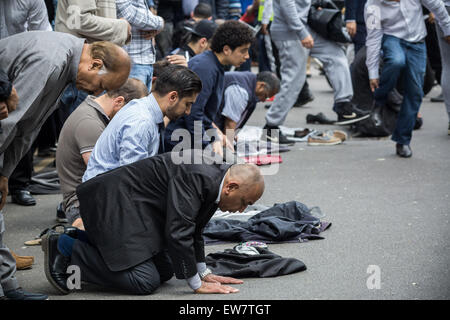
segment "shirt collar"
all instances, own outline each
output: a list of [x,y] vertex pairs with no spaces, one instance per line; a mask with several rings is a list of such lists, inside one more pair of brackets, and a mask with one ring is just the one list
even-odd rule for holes
[[163,123],[164,119],[164,114],[163,114],[159,105],[153,94],[151,94],[147,96],[147,97],[150,103],[149,102],[148,107],[150,111],[155,117],[155,122],[158,124]]
[[110,119],[108,115],[106,114],[104,110],[99,103],[95,101],[96,97],[91,95],[89,95],[85,100],[87,104],[101,113],[107,121],[108,123],[110,120]]
[[219,190],[218,195],[215,202],[217,205],[220,201],[221,195],[221,193],[223,186],[226,175],[226,173],[223,178],[219,187]]

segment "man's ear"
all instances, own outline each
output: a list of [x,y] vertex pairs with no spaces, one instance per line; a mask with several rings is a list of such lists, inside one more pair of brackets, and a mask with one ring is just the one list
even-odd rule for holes
[[117,107],[123,107],[125,104],[125,100],[123,96],[119,96],[115,98],[114,99],[114,105],[115,109]]
[[89,71],[94,70],[100,70],[104,65],[102,60],[100,59],[93,59],[91,62],[89,69],[88,69]]
[[172,91],[168,93],[169,102],[172,104],[176,103],[178,99],[179,95],[178,97],[178,92],[176,91]]
[[225,191],[225,195],[226,194],[228,195],[229,193],[239,189],[239,184],[235,182],[232,181],[230,182],[226,185]]
[[224,45],[223,50],[222,48],[223,53],[227,56],[231,55],[233,50],[227,45]]

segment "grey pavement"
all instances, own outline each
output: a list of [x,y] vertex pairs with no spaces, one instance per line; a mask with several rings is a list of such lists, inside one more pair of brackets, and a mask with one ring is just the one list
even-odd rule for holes
[[[63,297],[47,282],[44,274],[43,255],[40,247],[24,247],[24,241],[33,239],[40,231],[54,223],[55,211],[60,195],[36,196],[38,204],[34,207],[22,207],[8,203],[5,212],[7,245],[20,255],[34,255],[36,260],[32,269],[16,272],[22,286],[28,290],[48,293],[51,299],[222,299],[275,299],[279,300],[316,299],[450,299],[450,137],[447,133],[448,120],[443,103],[432,103],[428,100],[440,92],[436,87],[424,100],[421,111],[424,118],[423,128],[415,132],[412,143],[413,157],[409,159],[398,158],[395,154],[395,144],[387,138],[379,139],[351,138],[342,145],[326,147],[310,147],[303,143],[297,143],[290,152],[282,154],[283,161],[276,175],[266,176],[266,190],[259,203],[268,205],[297,199],[309,206],[319,206],[326,215],[324,220],[332,222],[332,227],[323,234],[326,239],[302,243],[292,243],[269,245],[269,249],[284,257],[294,257],[303,261],[308,269],[304,272],[281,277],[262,279],[244,279],[244,284],[238,286],[240,293],[225,295],[194,295],[184,280],[170,280],[150,296],[131,296],[84,284],[82,290]],[[292,109],[285,124],[290,127],[306,127],[319,129],[338,128],[334,126],[307,125],[305,119],[307,113],[323,112],[330,118],[335,118],[332,107],[332,92],[324,78],[316,74],[309,80],[316,99],[305,107]],[[380,267],[381,289],[368,289],[367,282],[371,264]],[[266,111],[260,103],[248,124],[263,126]],[[206,254],[235,246],[231,244],[206,246]]]

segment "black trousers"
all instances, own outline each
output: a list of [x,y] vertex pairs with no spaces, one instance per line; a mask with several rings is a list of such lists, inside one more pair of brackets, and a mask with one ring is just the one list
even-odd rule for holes
[[100,286],[123,291],[129,294],[146,295],[153,293],[162,283],[172,278],[173,274],[172,264],[166,252],[162,252],[150,259],[132,268],[122,271],[114,272],[109,269],[97,249],[88,243],[76,239],[73,248],[72,255],[70,264],[79,266],[81,274],[81,281],[96,284]]
[[33,169],[33,154],[34,150],[33,148],[29,150],[19,162],[8,180],[9,190],[10,193],[14,193],[16,191],[23,190],[27,190],[31,180]]

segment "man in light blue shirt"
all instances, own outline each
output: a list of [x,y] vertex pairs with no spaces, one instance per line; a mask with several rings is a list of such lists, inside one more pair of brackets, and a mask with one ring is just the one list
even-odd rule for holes
[[[422,4],[434,14],[439,26],[442,30],[446,41],[450,43],[450,18],[442,0],[368,0],[365,7],[365,19],[368,33],[366,42],[367,50],[366,62],[368,69],[371,89],[374,93],[375,103],[381,106],[385,104],[389,92],[395,87],[400,76],[403,76],[404,93],[402,105],[392,137],[392,140],[396,142],[396,152],[398,156],[407,158],[413,156],[409,145],[412,137],[412,133],[423,96],[423,83],[426,66],[426,48],[424,40],[426,31],[422,10]],[[383,69],[380,77],[379,73],[380,49],[383,53]]]
[[152,94],[140,99],[133,100],[123,107],[110,122],[97,141],[90,158],[83,179],[83,183],[97,175],[124,165],[156,155],[159,151],[164,152],[162,145],[160,149],[161,131],[164,127],[163,117],[167,116],[170,120],[175,120],[181,116],[190,113],[190,109],[202,87],[200,78],[193,72],[184,66],[169,65],[156,80]]

